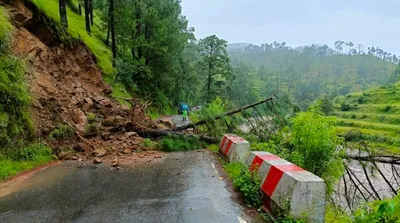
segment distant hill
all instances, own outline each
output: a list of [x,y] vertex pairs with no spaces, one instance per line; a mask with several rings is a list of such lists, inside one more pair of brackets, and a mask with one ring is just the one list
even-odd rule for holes
[[275,42],[271,44],[264,44],[259,46],[244,43],[230,44],[228,48],[232,64],[235,69],[243,70],[244,67],[254,73],[254,77],[263,83],[264,89],[263,94],[277,93],[282,95],[286,95],[303,108],[306,108],[310,103],[324,94],[328,94],[332,97],[366,89],[388,83],[389,78],[394,72],[396,65],[394,62],[397,57],[384,57],[380,58],[374,54],[351,50],[347,53],[330,48],[326,45],[316,45],[297,47],[296,49],[286,46],[286,43],[279,43]]
[[398,136],[400,132],[400,83],[391,86],[374,88],[361,92],[349,94],[345,96],[340,96],[335,99],[336,107],[336,112],[334,113],[338,118],[338,131],[340,134],[345,135],[349,132],[354,129],[360,130],[362,134],[362,139],[358,135],[353,133],[348,135],[348,139],[353,141],[366,140],[369,146],[383,149],[398,153],[400,153],[400,140]]

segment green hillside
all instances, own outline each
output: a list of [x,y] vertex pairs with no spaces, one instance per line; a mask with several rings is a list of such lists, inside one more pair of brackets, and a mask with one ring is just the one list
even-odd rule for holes
[[377,149],[384,149],[393,152],[400,153],[400,82],[395,85],[375,88],[361,92],[349,94],[346,96],[340,96],[335,99],[335,104],[336,110],[334,114],[338,117],[337,130],[343,136],[354,129],[358,129],[362,134],[362,138],[359,137],[352,134],[348,135],[347,139],[356,142],[364,139],[368,144],[370,146]]

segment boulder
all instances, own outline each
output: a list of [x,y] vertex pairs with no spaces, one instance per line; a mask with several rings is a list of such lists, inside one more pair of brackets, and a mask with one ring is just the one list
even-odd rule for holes
[[93,105],[93,100],[89,97],[88,97],[84,99],[85,100],[83,101],[89,105]]
[[102,160],[100,158],[96,157],[95,157],[93,161],[94,164],[98,164],[102,163]]
[[107,154],[107,150],[106,150],[102,148],[96,148],[92,153],[93,156],[98,157],[102,157],[106,155]]
[[108,116],[102,123],[103,126],[110,127],[115,127],[123,124],[124,122],[124,118],[120,116]]

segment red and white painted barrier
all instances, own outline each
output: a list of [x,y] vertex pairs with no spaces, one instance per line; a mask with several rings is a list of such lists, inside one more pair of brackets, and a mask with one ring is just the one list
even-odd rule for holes
[[248,165],[250,170],[257,171],[262,180],[261,188],[264,194],[264,207],[266,210],[275,214],[283,209],[288,210],[291,215],[299,218],[307,216],[309,222],[324,222],[325,208],[325,184],[324,180],[277,156],[267,152],[251,152],[246,164]]
[[231,134],[225,134],[220,144],[220,152],[228,158],[230,162],[240,162],[245,163],[249,155],[250,151],[250,144],[244,139],[238,136]]

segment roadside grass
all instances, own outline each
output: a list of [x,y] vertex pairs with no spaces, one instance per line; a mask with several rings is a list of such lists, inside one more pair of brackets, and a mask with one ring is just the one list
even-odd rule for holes
[[[102,40],[104,32],[101,28],[101,22],[98,17],[94,16],[94,26],[91,27],[92,34],[91,35],[87,33],[86,29],[84,16],[82,16],[76,13],[68,7],[67,9],[68,21],[68,33],[75,39],[82,40],[90,50],[97,58],[97,63],[101,69],[103,73],[103,77],[105,81],[113,87],[113,96],[125,97],[129,98],[130,95],[121,84],[116,84],[114,80],[116,76],[117,71],[112,64],[112,53],[110,49]],[[60,23],[59,8],[57,0],[30,0],[51,19],[55,21],[58,25]]]
[[228,176],[232,181],[234,187],[243,197],[245,203],[248,207],[257,208],[261,207],[263,195],[260,188],[261,184],[261,180],[256,171],[250,172],[248,168],[244,164],[240,163],[228,163],[224,165],[224,169]]
[[169,136],[162,138],[158,143],[158,148],[163,151],[167,152],[171,152],[186,151],[195,150],[205,148],[208,146],[203,142],[201,142],[197,137],[193,136]]
[[52,150],[48,147],[42,143],[36,143],[28,146],[16,149],[15,148],[5,149],[0,150],[0,181],[2,181],[12,177],[23,171],[29,170],[44,164],[48,163],[53,160],[55,160],[55,156],[52,154]]

